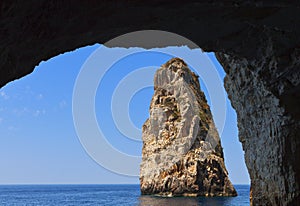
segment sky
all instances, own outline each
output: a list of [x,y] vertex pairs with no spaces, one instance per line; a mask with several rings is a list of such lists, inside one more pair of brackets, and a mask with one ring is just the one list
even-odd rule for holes
[[[84,47],[71,52],[65,53],[40,63],[31,74],[10,83],[0,89],[0,184],[139,184],[138,177],[127,176],[113,172],[97,163],[96,159],[91,157],[78,133],[78,129],[74,121],[74,108],[73,95],[76,94],[74,86],[82,73],[83,68],[89,66],[85,62],[101,47],[103,52],[108,54],[112,52],[119,53],[125,52],[121,48],[109,49],[97,44],[96,45]],[[140,128],[148,117],[149,106],[153,92],[153,76],[156,69],[172,57],[168,52],[180,52],[197,59],[196,52],[185,47],[168,47],[170,48],[147,50],[137,48],[127,49],[126,52],[133,51],[133,53],[115,61],[103,75],[97,87],[94,99],[95,109],[95,116],[97,123],[109,145],[122,153],[131,156],[140,156],[142,147]],[[222,90],[225,95],[224,106],[226,117],[223,132],[219,116],[224,113],[213,106],[211,108],[221,140],[225,157],[225,162],[231,181],[235,184],[249,184],[249,178],[244,161],[244,153],[238,139],[238,135],[236,113],[232,108],[223,87]],[[118,161],[124,170],[129,169],[139,174],[139,167],[135,164],[125,163],[120,159],[115,159],[95,144],[100,155],[110,162]],[[207,53],[206,55],[214,66],[221,82],[225,75],[224,71],[216,59],[213,53]],[[211,106],[214,91],[205,84],[211,80],[200,77],[201,88],[207,96],[208,102]],[[101,63],[109,60],[104,58],[97,60],[97,73],[105,68]],[[88,113],[88,109],[81,107],[80,114]],[[194,64],[191,70],[198,71]],[[89,91],[89,86],[83,91]],[[134,93],[129,89],[135,88]],[[88,86],[89,80],[85,80]],[[200,68],[205,66],[199,64]]]

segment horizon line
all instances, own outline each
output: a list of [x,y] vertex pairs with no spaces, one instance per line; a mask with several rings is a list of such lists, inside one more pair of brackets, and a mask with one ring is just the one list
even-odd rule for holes
[[[35,184],[35,186],[58,185],[141,185],[137,183],[15,183],[1,184],[0,182],[0,186],[25,186],[29,185],[34,186]],[[233,184],[234,186],[237,185],[246,185],[250,186],[250,184]]]

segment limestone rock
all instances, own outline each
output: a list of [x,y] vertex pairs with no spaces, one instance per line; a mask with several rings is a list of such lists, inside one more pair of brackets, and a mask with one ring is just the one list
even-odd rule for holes
[[[281,61],[283,57],[279,58],[274,55],[274,45],[266,38],[263,49],[257,52],[261,57],[261,61],[255,60],[252,61],[232,55],[218,53],[217,57],[221,62],[227,74],[224,81],[227,92],[232,105],[235,109],[237,114],[239,134],[239,138],[245,152],[245,160],[251,179],[251,194],[250,198],[252,205],[299,205],[300,201],[300,192],[299,187],[300,181],[300,168],[299,164],[300,152],[299,153],[300,141],[299,135],[300,131],[300,116],[299,104],[292,100],[291,96],[298,97],[299,93],[296,89],[292,89],[300,86],[300,55],[299,51],[290,51],[290,54],[286,57],[287,61],[283,62]],[[288,108],[282,105],[290,105]]]
[[219,136],[213,121],[210,109],[205,98],[204,94],[200,89],[198,78],[193,72],[191,72],[184,61],[178,58],[173,58],[165,64],[156,72],[154,80],[154,86],[155,92],[151,101],[150,110],[150,116],[143,125],[143,133],[142,137],[143,141],[142,160],[140,171],[140,181],[142,194],[155,194],[165,196],[235,196],[237,194],[228,177],[228,173],[225,167],[222,149]]

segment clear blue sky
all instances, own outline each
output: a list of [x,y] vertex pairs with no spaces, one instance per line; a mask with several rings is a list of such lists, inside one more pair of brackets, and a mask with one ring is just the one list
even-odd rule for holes
[[[85,61],[100,45],[94,45],[60,55],[40,64],[33,73],[19,80],[12,82],[0,89],[0,184],[74,184],[81,183],[85,184],[134,183],[139,183],[138,178],[125,176],[113,173],[103,168],[90,158],[80,143],[74,127],[72,113],[72,99],[73,87],[80,69]],[[96,98],[96,113],[98,122],[110,144],[122,152],[132,155],[141,155],[141,142],[129,139],[120,133],[116,128],[110,111],[112,94],[115,88],[124,77],[138,67],[153,65],[160,65],[166,62],[171,56],[145,51],[116,63],[106,74],[98,88]],[[249,184],[249,177],[244,163],[243,152],[238,137],[236,114],[232,108],[227,98],[227,113],[225,125],[221,138],[225,156],[225,162],[231,179],[234,184]],[[134,95],[129,104],[129,110],[130,118],[136,127],[140,128],[148,116],[148,110],[153,91],[153,87],[147,87],[139,91]],[[221,78],[224,79],[225,73],[215,58],[213,53],[208,53],[209,57],[214,64]],[[201,87],[210,99],[205,86],[201,80]],[[193,51],[185,48],[185,53]],[[153,79],[150,75],[144,78]],[[169,48],[173,50],[182,48]]]

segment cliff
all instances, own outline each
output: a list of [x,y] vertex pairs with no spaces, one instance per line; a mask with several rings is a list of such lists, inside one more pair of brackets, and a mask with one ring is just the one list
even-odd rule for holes
[[200,89],[198,78],[194,73],[190,71],[184,61],[178,58],[173,58],[163,65],[156,73],[154,79],[154,87],[155,91],[150,106],[150,116],[143,125],[143,133],[142,137],[143,141],[142,160],[140,171],[140,181],[142,194],[156,194],[166,196],[233,196],[237,195],[235,190],[228,177],[228,173],[225,167],[222,149],[219,136],[214,124],[211,112],[206,100],[204,94]]

